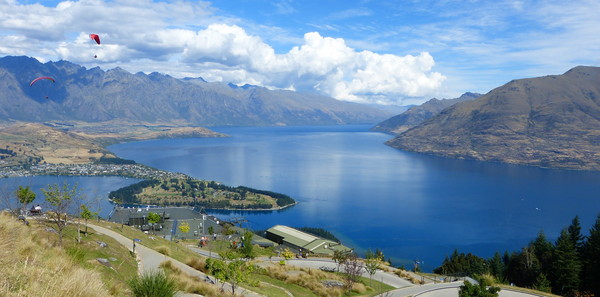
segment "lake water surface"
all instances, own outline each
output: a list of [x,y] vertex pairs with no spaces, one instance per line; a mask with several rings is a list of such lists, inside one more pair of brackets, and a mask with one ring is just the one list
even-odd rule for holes
[[[382,144],[392,136],[368,131],[369,126],[329,126],[324,127],[230,127],[213,129],[231,136],[226,138],[167,139],[118,144],[108,148],[119,156],[160,169],[185,173],[196,178],[220,181],[231,186],[243,185],[287,194],[299,201],[298,205],[281,211],[267,212],[235,212],[209,211],[223,218],[244,217],[252,229],[266,229],[276,224],[325,228],[335,234],[345,244],[362,253],[367,249],[379,249],[396,264],[411,267],[414,260],[424,261],[423,269],[429,271],[440,265],[443,258],[455,249],[489,258],[497,250],[501,252],[518,250],[534,238],[541,229],[554,241],[561,229],[567,227],[575,215],[579,215],[585,234],[600,211],[600,173],[541,169],[529,167],[441,158],[399,151]],[[104,193],[135,181],[121,178],[99,178],[89,184],[98,188],[96,192]]]
[[[29,186],[36,194],[36,198],[31,205],[39,204],[45,206],[46,202],[43,193],[41,189],[48,189],[50,185],[57,185],[61,187],[66,183],[70,188],[77,186],[81,199],[81,203],[86,204],[92,212],[98,212],[101,217],[107,218],[115,206],[108,200],[108,193],[113,190],[141,181],[140,179],[109,176],[29,176],[27,177],[22,177],[0,178],[0,209],[11,208],[15,208],[18,206],[13,194],[20,186],[26,187]],[[78,208],[79,199],[77,203],[73,203],[73,208]],[[74,209],[77,214],[80,210]],[[13,199],[5,199],[9,197],[13,197]]]
[[586,233],[600,211],[600,173],[552,170],[511,165],[447,159],[400,151],[382,144],[392,136],[368,131],[369,126],[328,126],[324,127],[258,127],[214,128],[219,132],[229,134],[230,138],[171,139],[118,144],[108,148],[119,156],[161,169],[185,173],[197,178],[220,181],[232,186],[242,185],[288,194],[300,202],[297,206],[279,212],[215,212],[223,217],[245,217],[252,229],[265,229],[277,224],[296,226],[321,227],[331,231],[345,243],[361,252],[378,248],[397,265],[403,264],[410,266],[416,258],[425,262],[424,269],[431,270],[456,248],[462,252],[471,252],[484,257],[492,256],[495,251],[516,250],[528,243],[542,229],[551,240],[558,236],[561,229],[568,226],[575,215],[579,215]]

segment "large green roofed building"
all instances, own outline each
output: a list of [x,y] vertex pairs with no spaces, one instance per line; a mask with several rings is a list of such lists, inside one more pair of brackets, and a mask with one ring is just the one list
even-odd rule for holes
[[321,238],[317,236],[303,232],[287,226],[277,225],[266,231],[266,238],[279,244],[287,246],[298,251],[302,250],[304,251],[308,251],[315,254],[329,255],[333,255],[335,250],[344,251],[351,251],[351,249],[341,244],[331,240]]

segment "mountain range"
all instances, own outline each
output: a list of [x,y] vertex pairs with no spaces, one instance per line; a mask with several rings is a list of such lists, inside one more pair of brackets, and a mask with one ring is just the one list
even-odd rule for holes
[[[282,90],[270,90],[262,87],[247,85],[239,87],[235,85],[216,82],[207,82],[201,78],[178,79],[167,75],[157,73],[145,74],[141,72],[133,74],[119,68],[104,71],[98,67],[88,69],[67,61],[40,63],[37,59],[21,56],[7,56],[0,59],[0,121],[23,121],[27,122],[72,121],[94,122],[121,121],[203,126],[244,125],[260,126],[265,125],[318,125],[374,123],[389,117],[392,113],[358,104],[341,101],[325,96]],[[32,79],[43,76],[51,77],[56,81],[41,80],[30,86]]]
[[395,134],[399,134],[409,129],[422,123],[428,119],[436,115],[446,108],[460,102],[477,98],[481,96],[482,94],[466,92],[458,98],[450,99],[438,99],[434,98],[420,105],[411,107],[402,113],[378,124],[370,130],[375,131]]
[[552,75],[534,78],[514,80],[476,99],[455,104],[447,108],[423,123],[404,132],[386,143],[390,146],[404,150],[455,158],[491,161],[546,167],[573,169],[600,170],[600,67],[578,66],[561,75]]

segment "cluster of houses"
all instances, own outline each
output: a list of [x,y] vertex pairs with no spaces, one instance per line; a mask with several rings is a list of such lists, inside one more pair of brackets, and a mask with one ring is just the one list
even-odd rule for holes
[[[118,207],[111,213],[109,220],[123,225],[134,226],[145,232],[151,232],[168,239],[190,238],[197,239],[199,243],[208,239],[226,236],[221,234],[224,228],[233,228],[234,224],[221,220],[216,217],[189,207]],[[331,256],[337,251],[351,251],[351,249],[337,242],[319,237],[287,226],[277,225],[266,230],[262,236],[255,235],[253,243],[262,246],[273,246],[277,249],[287,248],[296,253]],[[153,223],[148,221],[148,216],[150,212],[160,215],[160,221]],[[183,232],[178,226],[185,222],[190,227],[188,232]]]

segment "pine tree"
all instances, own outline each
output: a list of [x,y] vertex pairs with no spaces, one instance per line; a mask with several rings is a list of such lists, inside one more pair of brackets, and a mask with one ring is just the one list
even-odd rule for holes
[[578,257],[576,249],[574,245],[570,233],[564,228],[556,242],[553,260],[553,269],[554,277],[552,281],[553,292],[563,295],[572,295],[579,289],[580,280],[581,264]]
[[530,245],[533,249],[537,259],[539,260],[541,267],[541,272],[548,276],[551,272],[553,268],[552,265],[552,259],[554,248],[553,244],[547,239],[543,231],[540,231],[537,237]]
[[583,289],[588,290],[596,296],[600,296],[600,214],[599,214],[594,225],[591,227],[587,241],[584,246],[582,255],[584,267],[584,280]]
[[540,273],[533,286],[534,289],[540,291],[550,293],[551,291],[551,284],[544,273]]
[[579,254],[582,250],[582,249],[584,242],[584,237],[581,233],[581,228],[580,221],[578,216],[575,216],[571,224],[568,228],[568,231],[570,235],[571,240],[577,251]]
[[504,273],[505,269],[502,257],[499,252],[496,252],[493,257],[487,262],[489,262],[490,272],[496,279],[501,281],[504,280]]
[[534,248],[530,245],[523,248],[521,252],[512,254],[507,271],[506,277],[510,282],[523,287],[531,287],[541,272],[541,265],[534,252]]

